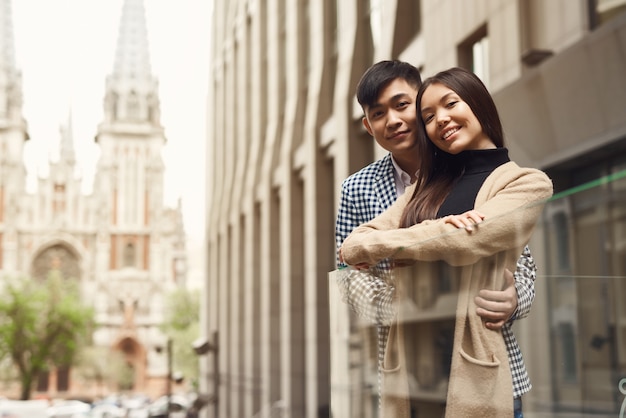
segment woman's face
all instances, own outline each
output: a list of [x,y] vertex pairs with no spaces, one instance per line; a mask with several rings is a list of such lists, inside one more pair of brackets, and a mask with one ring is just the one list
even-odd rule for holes
[[457,154],[463,151],[495,148],[494,144],[484,132],[478,120],[467,103],[463,101],[457,93],[441,83],[434,83],[427,87],[422,96],[420,112],[429,139],[441,150],[451,154]]

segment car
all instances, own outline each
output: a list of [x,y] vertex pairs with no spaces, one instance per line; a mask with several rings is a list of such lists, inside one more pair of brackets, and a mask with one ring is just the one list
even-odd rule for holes
[[147,407],[138,407],[140,408],[129,409],[127,415],[128,413],[127,418],[149,418],[149,411]]
[[47,409],[49,405],[47,401],[43,400],[30,400],[26,401],[16,400],[0,399],[0,417],[5,418],[48,418]]
[[[178,395],[172,395],[169,401],[170,409],[169,418],[185,418],[190,405],[189,401],[185,397]],[[162,396],[153,402],[148,408],[148,418],[168,418],[167,412],[168,398],[167,396]]]
[[48,418],[88,418],[91,410],[91,405],[82,401],[74,400],[62,400],[53,402],[53,404],[47,408],[47,414]]
[[142,395],[136,395],[129,398],[122,399],[122,406],[126,411],[126,418],[149,418],[148,407],[150,401],[149,397]]
[[125,410],[116,405],[108,403],[102,403],[94,406],[89,413],[89,418],[125,418]]

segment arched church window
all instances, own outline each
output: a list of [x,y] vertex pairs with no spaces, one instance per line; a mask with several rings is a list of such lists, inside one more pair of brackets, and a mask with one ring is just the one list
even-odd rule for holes
[[39,253],[33,261],[32,274],[33,278],[42,281],[46,279],[51,271],[59,271],[64,279],[80,279],[80,267],[79,260],[75,252],[71,250],[64,244],[57,244],[49,247]]
[[110,120],[114,121],[118,119],[119,115],[118,114],[118,104],[119,96],[115,92],[111,92],[107,97],[107,112],[110,116]]
[[128,97],[127,102],[127,119],[136,120],[140,119],[140,110],[139,101],[136,92],[131,91]]
[[135,261],[136,253],[134,245],[131,243],[127,243],[124,249],[123,259],[124,267],[134,267],[135,265]]

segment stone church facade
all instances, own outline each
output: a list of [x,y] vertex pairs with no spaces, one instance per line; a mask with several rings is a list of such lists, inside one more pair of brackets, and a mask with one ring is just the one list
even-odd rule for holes
[[[50,163],[48,176],[38,179],[35,193],[27,192],[24,147],[29,138],[27,121],[23,117],[22,80],[20,71],[15,64],[10,0],[1,0],[0,5],[0,49],[0,269],[1,276],[25,276],[41,281],[51,269],[59,269],[65,279],[79,281],[83,300],[94,308],[97,326],[93,335],[93,343],[103,356],[115,352],[123,359],[131,377],[127,389],[155,396],[165,393],[167,365],[166,340],[159,327],[164,319],[165,300],[168,292],[185,283],[186,267],[185,239],[180,208],[164,207],[164,166],[161,155],[166,139],[161,121],[157,79],[151,73],[147,28],[143,0],[124,0],[113,70],[106,80],[103,121],[93,130],[100,154],[92,192],[88,195],[81,192],[82,179],[76,176],[77,161],[74,151],[71,118],[61,130],[59,159]],[[115,381],[107,378],[98,384],[82,377],[74,370],[52,370],[39,379],[34,396],[96,396],[121,389]],[[102,371],[105,378],[108,365],[104,362]]]

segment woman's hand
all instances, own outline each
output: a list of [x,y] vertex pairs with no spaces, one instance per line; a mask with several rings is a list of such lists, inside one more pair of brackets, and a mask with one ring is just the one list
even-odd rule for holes
[[447,223],[453,225],[458,228],[465,228],[469,232],[473,231],[474,225],[479,225],[486,216],[475,210],[471,210],[459,215],[448,215],[442,219]]

